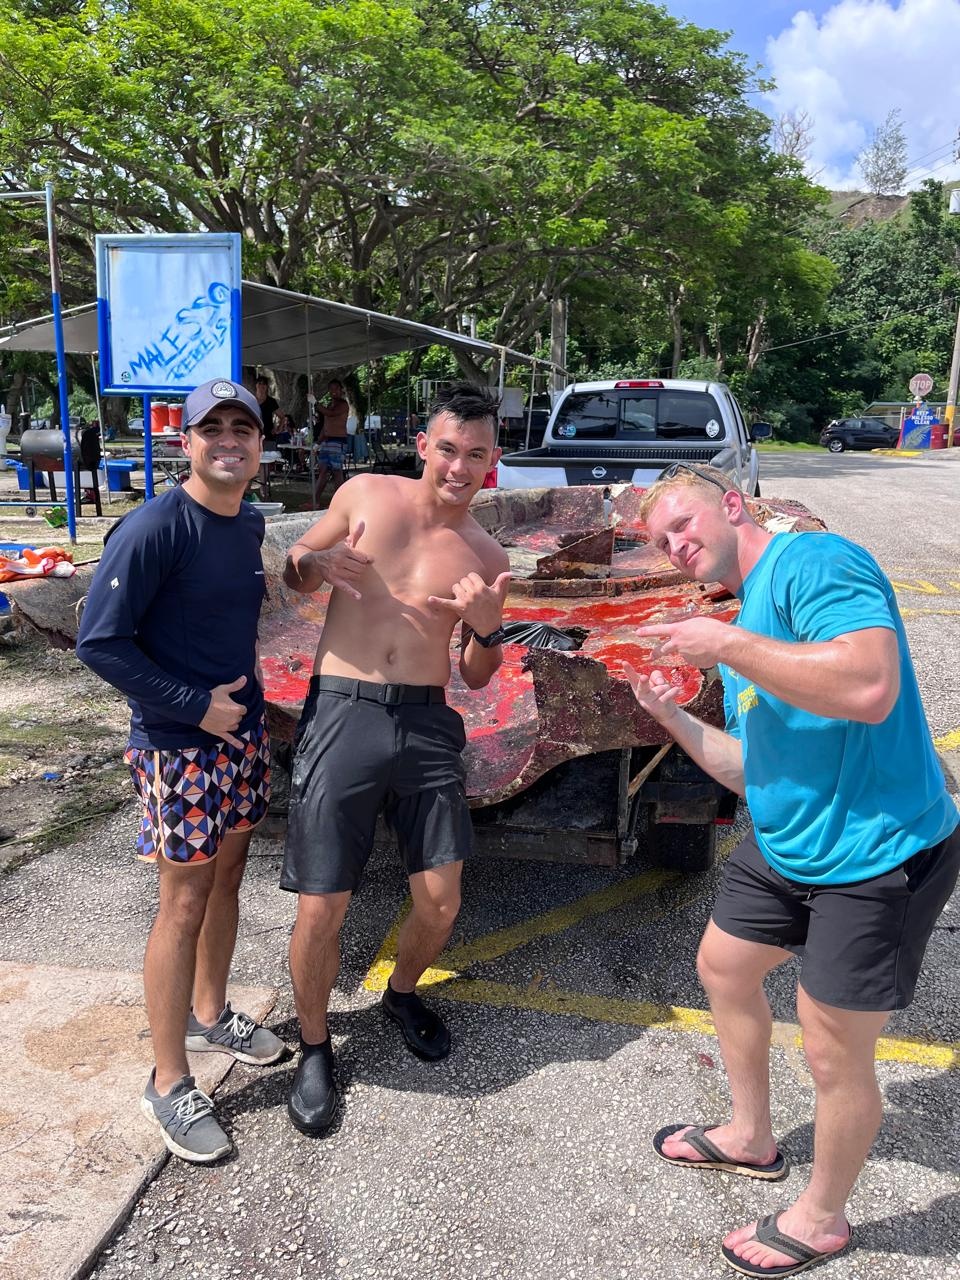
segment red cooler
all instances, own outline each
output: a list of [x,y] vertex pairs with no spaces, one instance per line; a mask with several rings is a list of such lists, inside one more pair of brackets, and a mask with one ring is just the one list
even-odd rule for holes
[[152,434],[161,433],[167,430],[169,426],[169,412],[170,406],[164,402],[151,401],[150,428]]
[[170,430],[180,430],[182,423],[182,415],[183,407],[182,403],[172,403],[168,405],[169,424]]
[[947,445],[947,440],[948,428],[947,424],[931,424],[930,431],[930,450],[946,449]]

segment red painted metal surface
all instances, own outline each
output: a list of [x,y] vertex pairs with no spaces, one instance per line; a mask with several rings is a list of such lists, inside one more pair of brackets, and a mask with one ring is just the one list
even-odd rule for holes
[[[720,586],[705,587],[685,581],[656,549],[646,544],[646,532],[637,512],[640,491],[625,487],[605,500],[603,489],[587,487],[557,490],[481,492],[474,504],[476,518],[507,548],[515,577],[505,612],[505,621],[543,621],[562,629],[582,628],[588,635],[576,653],[505,645],[503,667],[484,690],[468,690],[458,676],[455,632],[451,653],[450,703],[463,715],[467,731],[468,793],[474,806],[489,805],[519,792],[563,760],[620,747],[663,743],[664,731],[638,708],[621,668],[624,659],[642,673],[658,669],[682,689],[677,703],[712,723],[723,724],[722,690],[716,673],[704,673],[677,660],[657,660],[653,646],[635,636],[640,623],[675,620],[695,614],[731,620],[739,606]],[[271,597],[261,629],[261,652],[273,734],[291,738],[307,688],[328,592],[305,598],[287,590],[280,580],[283,553],[293,538],[280,522],[270,524],[265,554]],[[760,521],[785,520],[799,528],[823,528],[802,508],[790,503],[767,501],[752,504]]]

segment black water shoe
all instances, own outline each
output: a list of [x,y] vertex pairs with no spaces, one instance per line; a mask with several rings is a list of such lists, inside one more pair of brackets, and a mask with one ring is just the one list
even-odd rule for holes
[[416,1056],[428,1061],[437,1061],[447,1056],[451,1048],[450,1033],[440,1018],[423,1004],[416,992],[404,993],[396,992],[389,983],[382,998],[382,1008],[386,1017],[399,1025],[406,1045]]
[[302,1133],[314,1137],[322,1135],[329,1127],[336,1113],[337,1097],[334,1079],[334,1061],[331,1043],[329,1037],[316,1046],[300,1041],[301,1054],[288,1097],[287,1108],[291,1123]]

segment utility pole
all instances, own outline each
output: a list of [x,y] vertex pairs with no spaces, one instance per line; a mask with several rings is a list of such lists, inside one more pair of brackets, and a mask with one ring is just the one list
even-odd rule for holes
[[71,543],[76,544],[76,511],[74,487],[73,457],[69,415],[65,349],[61,309],[59,263],[54,215],[53,183],[48,181],[42,191],[0,192],[0,200],[44,200],[46,212],[52,302],[61,425],[64,441],[64,484],[66,496],[69,535]]
[[948,432],[947,447],[953,447],[955,428],[954,421],[958,392],[958,382],[960,382],[960,305],[958,305],[958,312],[945,412],[945,418],[948,425]]
[[[952,447],[954,443],[955,427],[954,421],[960,378],[960,302],[958,302],[958,311],[948,388],[947,401],[944,414],[948,427],[947,448]],[[953,215],[960,215],[960,190],[955,190],[950,193],[949,213]]]
[[551,390],[558,393],[564,386],[564,375],[559,370],[566,370],[567,326],[568,303],[566,298],[554,298],[551,303],[551,324],[550,359],[553,367],[551,371]]

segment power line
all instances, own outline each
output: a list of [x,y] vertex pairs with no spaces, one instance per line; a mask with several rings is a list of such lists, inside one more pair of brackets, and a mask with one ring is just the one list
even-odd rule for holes
[[[842,329],[803,339],[764,348],[764,355],[769,352],[812,343],[867,327],[876,327],[878,322],[874,320],[860,322]],[[926,313],[936,309],[942,309],[942,304],[934,303],[909,311],[897,311],[897,317],[904,317]],[[882,324],[886,321],[887,317],[883,318]]]

